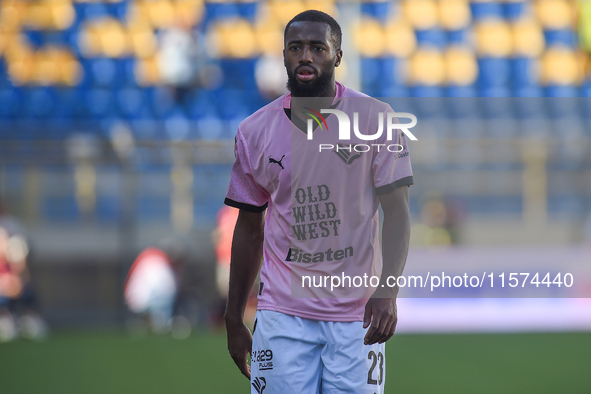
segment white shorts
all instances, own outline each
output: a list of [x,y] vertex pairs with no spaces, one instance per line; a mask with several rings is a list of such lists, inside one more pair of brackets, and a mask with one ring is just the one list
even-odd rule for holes
[[385,373],[385,344],[364,345],[363,340],[367,330],[363,328],[363,322],[328,322],[305,319],[267,310],[258,310],[255,322],[251,366],[251,394],[330,394],[343,393],[366,394],[380,394],[384,393]]

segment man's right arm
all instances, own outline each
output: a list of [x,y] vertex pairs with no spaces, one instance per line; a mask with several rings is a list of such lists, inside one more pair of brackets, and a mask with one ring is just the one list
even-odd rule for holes
[[250,367],[247,363],[247,354],[251,352],[252,344],[252,334],[243,322],[244,314],[248,299],[262,262],[265,212],[257,213],[251,212],[241,209],[238,218],[234,232],[232,244],[229,291],[226,309],[224,317],[226,325],[229,352],[242,373],[250,379]]

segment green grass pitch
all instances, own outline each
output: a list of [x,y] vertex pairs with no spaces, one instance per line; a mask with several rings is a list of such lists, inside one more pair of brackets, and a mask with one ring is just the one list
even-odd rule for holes
[[[132,340],[125,333],[111,332],[77,332],[73,333],[54,333],[47,341],[40,343],[24,340],[0,344],[0,393],[5,394],[189,394],[232,394],[249,393],[249,382],[240,375],[226,351],[226,340],[223,334],[198,333],[185,340],[176,340],[166,337],[151,337],[141,340]],[[451,393],[521,393],[591,393],[591,333],[551,333],[545,334],[396,335],[387,345],[386,393]]]

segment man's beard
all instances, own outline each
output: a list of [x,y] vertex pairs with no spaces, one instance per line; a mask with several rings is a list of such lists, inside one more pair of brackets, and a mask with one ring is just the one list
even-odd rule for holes
[[293,97],[320,97],[324,94],[329,91],[333,79],[334,69],[333,69],[328,72],[324,72],[313,81],[306,82],[302,82],[296,79],[295,72],[287,71],[288,76],[287,89],[291,92]]

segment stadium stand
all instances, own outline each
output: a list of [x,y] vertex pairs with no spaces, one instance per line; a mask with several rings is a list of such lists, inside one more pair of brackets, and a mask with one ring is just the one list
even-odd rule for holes
[[[93,134],[102,144],[109,144],[111,128],[125,122],[138,144],[154,142],[211,141],[232,139],[239,121],[279,94],[281,79],[268,72],[258,72],[266,64],[280,64],[283,26],[295,13],[308,8],[320,9],[338,16],[343,3],[332,0],[207,1],[201,0],[42,0],[36,1],[0,0],[0,141],[22,141],[22,152],[32,152],[38,140],[64,141],[79,132]],[[359,53],[359,89],[374,97],[591,97],[591,80],[586,66],[589,48],[588,6],[565,0],[472,0],[404,0],[396,1],[362,1],[356,21],[344,27],[353,39],[352,48]],[[197,51],[187,55],[196,66],[186,87],[167,84],[159,56],[163,34],[171,30],[189,32]],[[57,201],[55,196],[47,196],[42,211],[52,217],[74,217],[70,202],[77,198],[70,194]],[[138,209],[141,215],[168,215],[169,196],[141,199]],[[566,134],[588,139],[590,116],[586,108],[577,108],[582,127]],[[513,123],[541,113],[535,105],[515,107]],[[99,216],[115,218],[117,210],[109,207],[112,196],[96,199]],[[488,134],[501,140],[515,138],[515,126]],[[494,201],[483,201],[473,205],[485,211],[496,210]],[[460,108],[446,108],[461,118],[470,114]],[[225,184],[214,181],[215,193],[222,194]],[[219,201],[213,201],[203,212],[211,214]],[[228,166],[222,165],[213,170],[225,175]],[[443,127],[438,138],[453,134]],[[453,165],[442,158],[439,166]],[[195,194],[201,196],[199,186],[195,186]],[[514,200],[505,204],[514,208]],[[482,168],[482,162],[471,167]]]

